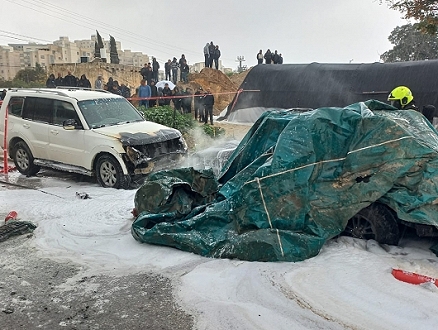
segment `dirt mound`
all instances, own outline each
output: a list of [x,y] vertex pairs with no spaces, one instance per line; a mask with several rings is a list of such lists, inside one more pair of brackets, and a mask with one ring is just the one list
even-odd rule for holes
[[190,74],[188,78],[190,82],[186,83],[178,83],[178,86],[185,89],[188,87],[194,92],[200,87],[205,91],[208,87],[215,96],[214,114],[217,115],[231,102],[239,86],[232,81],[221,71],[209,68],[204,68],[200,73],[196,73]]

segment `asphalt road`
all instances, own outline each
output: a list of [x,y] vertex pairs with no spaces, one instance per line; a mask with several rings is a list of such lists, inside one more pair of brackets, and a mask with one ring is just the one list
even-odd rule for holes
[[182,310],[175,301],[170,280],[158,274],[142,273],[121,277],[98,274],[83,275],[81,266],[69,262],[61,263],[38,256],[37,252],[27,243],[31,234],[13,237],[0,243],[0,330],[29,329],[152,329],[156,330],[175,329],[193,329],[193,317]]

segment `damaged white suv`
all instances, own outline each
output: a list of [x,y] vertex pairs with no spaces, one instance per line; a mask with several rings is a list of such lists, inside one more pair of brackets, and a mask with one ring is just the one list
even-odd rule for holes
[[[187,144],[178,130],[145,120],[139,111],[123,97],[103,91],[95,91],[69,88],[71,89],[16,89],[8,90],[0,110],[0,141],[5,141],[2,147],[7,149],[17,168],[21,173],[28,176],[35,175],[42,166],[91,176],[95,175],[98,181],[103,187],[128,188],[133,177],[147,174],[154,170],[167,168],[183,159],[187,151]],[[7,127],[5,140],[5,122]]]

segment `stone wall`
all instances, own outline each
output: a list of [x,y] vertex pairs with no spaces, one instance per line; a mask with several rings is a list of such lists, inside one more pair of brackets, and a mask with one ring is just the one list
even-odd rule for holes
[[56,78],[59,72],[63,77],[66,76],[69,70],[75,76],[79,78],[83,73],[89,79],[93,88],[94,88],[94,83],[98,76],[101,75],[103,79],[104,83],[106,83],[110,77],[118,81],[119,85],[124,84],[131,88],[131,94],[135,93],[135,89],[139,86],[142,78],[140,74],[141,67],[136,67],[118,64],[114,64],[101,62],[90,62],[86,63],[53,64],[47,67],[47,75],[54,74]]

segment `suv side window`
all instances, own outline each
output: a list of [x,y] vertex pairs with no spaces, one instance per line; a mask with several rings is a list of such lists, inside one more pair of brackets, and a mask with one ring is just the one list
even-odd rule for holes
[[75,119],[78,124],[80,123],[79,118],[73,105],[70,103],[64,101],[54,100],[54,109],[53,124],[62,126],[64,121],[68,119]]
[[22,116],[22,112],[24,100],[24,97],[12,97],[9,102],[8,107],[8,114],[15,116],[20,117]]
[[48,123],[52,122],[53,103],[53,99],[44,98],[26,97],[23,109],[23,118],[41,122]]

